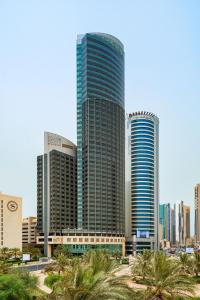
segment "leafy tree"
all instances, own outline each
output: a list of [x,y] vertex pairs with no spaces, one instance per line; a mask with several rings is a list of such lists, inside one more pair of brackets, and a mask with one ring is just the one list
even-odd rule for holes
[[55,257],[59,256],[60,255],[64,255],[68,257],[71,257],[72,255],[69,249],[66,245],[58,245],[55,251],[54,252]]
[[8,247],[2,247],[0,250],[0,260],[8,260],[12,255]]
[[39,248],[35,247],[33,248],[32,248],[31,252],[31,256],[36,258],[38,261],[38,259],[41,255],[41,250]]

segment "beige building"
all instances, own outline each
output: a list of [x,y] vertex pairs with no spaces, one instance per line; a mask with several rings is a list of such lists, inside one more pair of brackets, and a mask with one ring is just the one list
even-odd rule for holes
[[[73,236],[69,233],[64,236],[49,236],[48,239],[48,256],[51,257],[52,255],[53,250],[57,245],[62,244],[66,246],[71,253],[77,254],[81,254],[85,251],[83,250],[96,249],[103,249],[107,248],[108,251],[109,247],[111,249],[116,246],[121,246],[121,252],[122,256],[125,256],[125,239],[124,237],[102,236],[82,235],[78,235],[74,232]],[[37,236],[37,244],[39,245],[43,245],[44,243],[44,237],[40,236]]]
[[186,244],[187,239],[191,238],[190,237],[190,206],[185,205],[183,201],[181,201],[181,203],[179,205],[179,242],[180,246],[185,246]]
[[187,244],[187,240],[190,239],[190,206],[188,206],[184,205],[184,221],[185,219],[184,226],[184,237],[185,245]]
[[29,216],[31,217],[23,218],[22,225],[22,241],[23,245],[30,244],[36,244],[36,232],[37,222],[37,218],[35,217]]
[[200,184],[197,184],[195,187],[195,236],[196,242],[200,242]]
[[22,198],[20,197],[12,196],[1,193],[0,194],[0,248],[4,247],[13,248],[17,248],[22,249]]

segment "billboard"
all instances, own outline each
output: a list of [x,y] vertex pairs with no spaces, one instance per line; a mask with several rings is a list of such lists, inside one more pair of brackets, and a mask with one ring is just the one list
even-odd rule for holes
[[136,237],[139,238],[149,238],[150,236],[149,235],[149,231],[143,231],[137,230],[137,232]]
[[186,248],[186,253],[192,254],[193,252],[194,254],[194,249],[192,248]]
[[30,254],[23,254],[22,259],[22,261],[30,261]]

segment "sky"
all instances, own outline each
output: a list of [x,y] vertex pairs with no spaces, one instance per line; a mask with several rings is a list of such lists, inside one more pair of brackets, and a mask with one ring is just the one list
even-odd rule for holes
[[76,143],[76,42],[77,34],[83,34],[87,32],[105,32],[115,36],[121,40],[125,48],[125,105],[127,113],[143,110],[155,113],[160,118],[160,202],[178,203],[182,200],[191,206],[192,220],[190,225],[193,233],[194,221],[194,185],[200,181],[200,1],[196,0],[75,0],[17,0],[0,0],[0,159],[0,192],[23,196],[23,216],[36,215],[36,157],[43,153],[43,135],[45,130],[62,135]]

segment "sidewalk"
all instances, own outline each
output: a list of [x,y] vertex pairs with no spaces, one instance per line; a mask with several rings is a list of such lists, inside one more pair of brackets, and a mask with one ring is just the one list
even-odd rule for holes
[[48,275],[46,275],[40,271],[32,271],[34,272],[30,272],[38,277],[38,282],[37,287],[44,292],[48,294],[51,294],[52,290],[48,287],[45,284],[44,286],[44,281],[47,276]]

